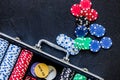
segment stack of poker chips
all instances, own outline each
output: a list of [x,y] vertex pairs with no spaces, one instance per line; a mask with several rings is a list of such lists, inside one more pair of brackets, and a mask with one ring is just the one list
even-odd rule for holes
[[8,80],[9,77],[11,73],[15,63],[19,55],[21,48],[13,44],[10,44],[8,48],[2,61],[0,65],[0,80]]
[[21,52],[19,57],[14,68],[10,77],[9,80],[22,80],[27,70],[29,64],[32,58],[33,53],[25,49],[24,48]]
[[74,74],[76,73],[69,68],[63,68],[62,73],[61,72],[59,80],[73,80],[73,78]]
[[57,75],[57,71],[56,71],[55,67],[54,67],[50,65],[48,65],[44,63],[43,63],[36,62],[32,64],[30,71],[33,77],[34,76],[36,78],[49,80],[53,80],[56,76]]
[[2,60],[8,47],[9,43],[9,42],[1,38],[0,39],[0,64]]
[[[66,49],[69,53],[69,54],[74,55],[78,54],[80,50],[89,50],[93,52],[99,52],[101,48],[106,49],[110,49],[112,45],[112,41],[110,37],[104,37],[106,29],[105,28],[105,27],[99,24],[93,23],[93,21],[97,20],[98,16],[98,12],[94,9],[92,9],[92,4],[90,0],[81,0],[80,3],[74,4],[73,5],[70,10],[71,10],[71,14],[76,18],[76,26],[77,26],[75,30],[75,36],[78,38],[74,39],[73,39],[64,34],[61,34],[57,36],[56,40],[57,44],[61,46]],[[99,38],[99,40],[94,40],[88,36],[89,37],[86,37],[88,34],[89,33],[96,38]]]
[[25,49],[23,49],[19,46],[9,42],[9,41],[6,40],[2,38],[0,38],[0,80],[23,80],[23,78],[25,75],[25,73],[27,69],[29,64],[32,57],[32,53],[29,51]]

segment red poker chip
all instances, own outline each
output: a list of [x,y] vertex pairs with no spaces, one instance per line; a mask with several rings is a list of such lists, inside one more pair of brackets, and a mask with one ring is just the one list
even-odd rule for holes
[[92,9],[88,9],[84,11],[84,16],[90,21],[95,21],[98,17],[98,12],[96,10]]
[[80,4],[74,4],[71,8],[71,12],[73,16],[78,17],[82,16],[81,17],[84,15],[83,14],[84,11],[81,9]]
[[25,73],[27,70],[29,64],[32,58],[32,52],[31,52],[27,50],[23,49],[21,52],[19,57],[14,68],[10,77],[9,80],[22,80],[23,76],[24,78]]
[[92,5],[91,1],[89,0],[81,0],[80,5],[80,6],[83,10],[88,9],[90,9]]
[[30,76],[28,76],[24,79],[27,80],[36,80],[36,79]]

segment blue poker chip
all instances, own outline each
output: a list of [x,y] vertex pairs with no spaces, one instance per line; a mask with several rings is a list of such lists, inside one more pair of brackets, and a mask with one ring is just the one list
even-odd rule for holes
[[97,37],[101,37],[104,36],[105,32],[105,28],[101,25],[100,25],[98,26],[97,26],[95,30],[95,34],[93,34]]
[[101,25],[97,24],[91,24],[89,30],[91,35],[93,35],[97,37],[101,37],[104,36],[105,32],[105,28]]
[[110,37],[103,37],[100,42],[101,45],[103,49],[109,49],[112,45],[112,41]]
[[87,35],[88,34],[88,30],[87,27],[83,26],[78,26],[75,30],[75,35],[78,37],[83,37]]
[[100,50],[101,46],[99,41],[97,40],[92,40],[90,44],[90,51],[94,52],[98,52]]
[[30,71],[33,76],[36,77],[35,73],[34,72],[35,67],[38,63],[39,65],[39,62],[36,62],[32,64]]
[[96,31],[97,26],[99,26],[99,24],[91,24],[89,30],[90,34],[93,35],[95,34],[95,29]]

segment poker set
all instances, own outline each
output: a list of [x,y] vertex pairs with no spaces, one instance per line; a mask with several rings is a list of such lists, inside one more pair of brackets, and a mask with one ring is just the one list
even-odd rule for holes
[[[106,31],[105,27],[99,24],[93,22],[98,18],[98,12],[94,9],[91,8],[92,4],[90,0],[81,0],[80,3],[74,4],[73,5],[70,10],[72,15],[75,17],[75,22],[76,26],[74,34],[75,34],[76,38],[74,39],[70,37],[65,34],[60,34],[56,37],[56,41],[57,45],[48,41],[44,39],[40,39],[38,43],[34,46],[31,46],[23,42],[18,38],[14,38],[7,35],[3,33],[0,33],[0,80],[104,80],[103,78],[90,72],[86,69],[88,68],[81,68],[71,64],[69,61],[70,60],[69,56],[71,55],[72,56],[79,54],[81,50],[88,50],[92,52],[97,54],[97,52],[99,52],[101,48],[104,49],[110,49],[112,45],[112,41],[110,37],[106,37],[105,35],[105,31]],[[66,54],[64,58],[63,56],[63,59],[58,58],[42,50],[42,43],[46,44],[52,48],[57,49],[55,50],[61,51]],[[90,37],[87,35],[89,34],[95,38],[94,40]]]
[[76,66],[71,64],[67,61],[63,59],[60,59],[51,55],[48,53],[42,50],[41,45],[43,43],[45,43],[53,48],[57,49],[57,50],[65,52],[63,53],[68,53],[66,52],[68,51],[63,48],[46,40],[42,39],[34,46],[31,46],[23,42],[16,38],[14,38],[2,33],[0,33],[0,69],[0,80],[102,80],[104,79],[90,72],[86,69],[80,68]]

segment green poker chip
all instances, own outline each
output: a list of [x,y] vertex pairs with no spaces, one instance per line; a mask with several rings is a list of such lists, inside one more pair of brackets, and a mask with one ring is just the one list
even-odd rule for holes
[[83,75],[77,73],[74,77],[73,80],[87,80],[87,77]]
[[81,37],[79,37],[75,39],[74,42],[74,46],[79,49],[82,50],[80,49],[85,50],[89,50],[90,48],[89,49],[90,42],[93,40],[89,37],[85,37],[87,38]]
[[91,38],[87,37],[86,39],[85,37],[84,44],[84,48],[85,50],[89,50],[90,49],[89,45],[90,47],[90,42],[93,40]]
[[79,49],[83,49],[84,48],[83,44],[84,46],[84,37],[79,37],[81,38],[76,38],[74,41],[74,46]]

